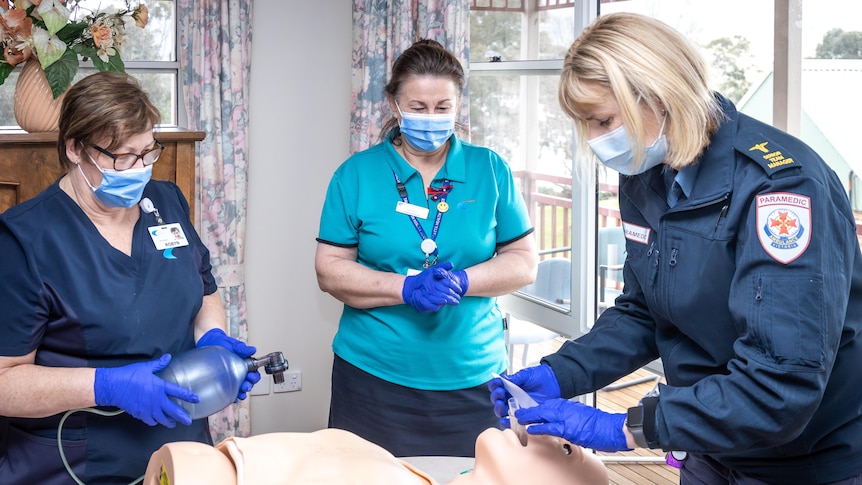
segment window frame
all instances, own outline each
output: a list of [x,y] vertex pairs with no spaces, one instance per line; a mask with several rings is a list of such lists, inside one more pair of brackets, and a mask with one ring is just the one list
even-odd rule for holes
[[[173,114],[174,124],[162,123],[158,126],[175,127],[188,127],[188,117],[182,89],[182,67],[180,63],[180,6],[178,0],[167,0],[173,4],[174,20],[174,41],[173,61],[125,61],[125,71],[132,76],[138,73],[165,73],[174,74],[174,93]],[[88,62],[91,68],[93,63]]]
[[[587,332],[595,318],[595,287],[594,278],[580,277],[584,275],[596,274],[596,251],[595,236],[597,197],[598,191],[596,175],[593,170],[574,170],[572,181],[572,204],[570,234],[572,261],[572,272],[571,276],[572,296],[569,310],[517,292],[499,297],[498,302],[504,313],[535,322],[542,322],[542,325],[566,337],[574,338]],[[561,75],[563,59],[546,60],[526,60],[494,62],[470,62],[470,77],[493,75],[531,76]],[[576,36],[597,16],[599,0],[575,0],[574,31]],[[575,161],[572,166],[585,166]],[[582,237],[586,234],[594,237]]]

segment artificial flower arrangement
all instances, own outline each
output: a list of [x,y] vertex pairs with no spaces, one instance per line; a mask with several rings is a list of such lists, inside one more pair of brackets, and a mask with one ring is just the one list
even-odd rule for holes
[[0,0],[0,46],[3,50],[3,55],[0,59],[0,86],[18,64],[33,60],[39,62],[44,70],[54,97],[59,97],[70,85],[79,67],[79,59],[92,61],[95,68],[100,71],[124,71],[125,67],[119,53],[125,34],[125,24],[133,22],[139,28],[145,27],[148,20],[148,8],[142,3],[133,8],[128,0],[124,10],[111,9],[99,12],[90,12],[82,15],[81,0]]

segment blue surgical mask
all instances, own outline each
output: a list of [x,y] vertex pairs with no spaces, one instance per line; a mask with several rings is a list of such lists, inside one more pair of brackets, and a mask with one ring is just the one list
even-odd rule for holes
[[78,163],[78,167],[84,179],[93,191],[98,200],[103,204],[110,207],[119,207],[128,208],[132,207],[140,201],[146,184],[150,181],[152,172],[152,165],[139,168],[132,168],[121,171],[110,169],[103,169],[90,158],[92,162],[102,174],[102,179],[99,187],[93,187]]
[[436,114],[402,113],[396,102],[396,106],[401,114],[400,131],[410,145],[423,152],[433,152],[439,148],[453,135],[455,126],[455,114]]
[[606,166],[624,175],[630,176],[644,173],[650,169],[664,162],[667,152],[667,141],[663,131],[666,119],[666,115],[661,127],[659,136],[653,144],[645,148],[644,161],[638,166],[634,166],[633,156],[624,124],[613,131],[587,141],[599,160]]

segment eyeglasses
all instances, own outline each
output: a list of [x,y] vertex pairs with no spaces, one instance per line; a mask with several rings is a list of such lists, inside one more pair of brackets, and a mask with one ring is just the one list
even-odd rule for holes
[[103,148],[93,144],[91,146],[105,155],[113,159],[113,168],[117,171],[122,171],[131,168],[137,163],[138,159],[142,160],[144,166],[148,166],[154,164],[159,158],[165,146],[157,140],[155,140],[155,146],[139,154],[126,153],[120,154],[114,154]]

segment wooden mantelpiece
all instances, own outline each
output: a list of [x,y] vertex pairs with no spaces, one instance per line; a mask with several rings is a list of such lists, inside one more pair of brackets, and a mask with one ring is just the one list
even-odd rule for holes
[[[57,143],[58,133],[27,133],[21,130],[0,129],[0,213],[12,206],[35,196],[66,172],[59,162]],[[171,181],[177,184],[187,199],[194,219],[195,181],[195,143],[204,139],[206,133],[177,127],[160,127],[155,130],[155,138],[165,145],[165,149],[157,162],[153,166],[153,178]]]

